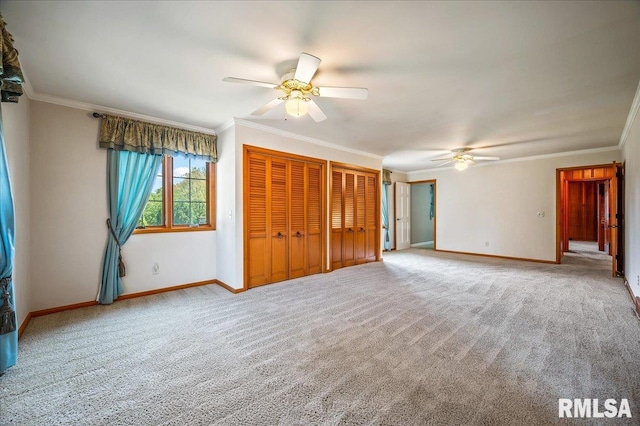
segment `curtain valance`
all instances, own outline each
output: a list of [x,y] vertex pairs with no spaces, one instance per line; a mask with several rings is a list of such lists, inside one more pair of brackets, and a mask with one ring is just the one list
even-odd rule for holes
[[1,46],[0,53],[2,56],[0,63],[0,89],[2,102],[12,102],[17,103],[19,96],[23,94],[22,85],[24,81],[18,58],[18,52],[13,46],[13,39],[11,35],[5,28],[6,24],[1,14],[0,16],[0,27],[1,35],[0,42]]
[[391,177],[391,171],[386,169],[383,169],[382,172],[382,184],[385,185],[391,185],[392,182]]
[[217,136],[213,135],[130,119],[108,115],[103,115],[101,121],[99,143],[101,148],[112,149],[120,151],[128,151],[156,155],[180,153],[199,157],[212,162],[217,162]]

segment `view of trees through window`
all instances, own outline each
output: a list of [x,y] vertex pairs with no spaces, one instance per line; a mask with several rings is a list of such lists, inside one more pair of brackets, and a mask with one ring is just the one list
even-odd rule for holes
[[179,226],[204,225],[208,223],[207,210],[207,161],[180,157],[165,159],[164,163],[172,164],[171,168],[161,165],[156,176],[152,192],[146,205],[138,224],[141,227],[165,226],[163,190],[163,170],[171,173],[170,179],[173,185],[168,190],[172,191],[172,203],[171,207],[172,217],[172,225]]

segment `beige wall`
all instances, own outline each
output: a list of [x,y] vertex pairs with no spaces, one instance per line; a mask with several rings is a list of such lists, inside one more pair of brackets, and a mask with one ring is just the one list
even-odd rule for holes
[[[99,120],[95,119],[86,111],[35,101],[31,102],[31,237],[31,259],[32,311],[36,310],[94,300],[101,278],[101,269],[107,235],[105,221],[108,216],[106,196],[106,151],[97,147]],[[127,268],[127,275],[123,280],[126,294],[216,278],[215,231],[166,234],[133,235],[123,248],[123,255]],[[159,262],[160,275],[152,275],[152,265]]]
[[625,163],[625,265],[625,275],[628,280],[632,290],[636,296],[640,297],[640,114],[636,109],[635,116],[631,117],[631,124],[630,129],[623,147],[623,156]]
[[[620,150],[612,151],[505,162],[477,165],[462,172],[452,169],[408,173],[409,182],[437,178],[436,211],[437,224],[436,235],[437,249],[525,258],[549,261],[556,261],[556,168],[609,163],[620,160]],[[544,212],[544,218],[537,217],[538,212]]]
[[31,211],[30,192],[30,165],[31,161],[30,136],[30,111],[31,103],[26,96],[22,96],[18,104],[8,103],[3,103],[1,107],[3,119],[4,137],[14,201],[16,230],[15,239],[15,255],[13,275],[13,281],[15,296],[15,305],[17,314],[18,324],[21,325],[30,311],[32,298],[30,269],[32,265],[29,247],[29,243],[31,235],[30,222]]

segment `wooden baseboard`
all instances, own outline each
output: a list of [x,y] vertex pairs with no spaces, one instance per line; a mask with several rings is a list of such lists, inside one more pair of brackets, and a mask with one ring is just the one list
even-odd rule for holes
[[18,333],[18,339],[20,339],[20,338],[30,321],[32,316],[32,314],[30,311],[25,318],[23,322],[19,328]]
[[217,279],[215,280],[214,280],[216,284],[233,293],[236,294],[246,291],[246,289],[245,288],[241,288],[237,289],[232,287],[225,283]]
[[168,292],[189,288],[206,285],[215,284],[218,282],[214,279],[212,280],[208,280],[196,282],[174,286],[157,289],[141,292],[134,293],[124,294],[118,297],[115,301],[125,300],[135,298],[158,294]]
[[[114,302],[141,297],[179,290],[193,287],[216,284],[235,294],[246,290],[243,289],[235,289],[220,280],[214,279],[174,286],[134,293],[124,294],[118,297]],[[99,303],[95,301],[89,301],[29,312],[19,329],[18,336],[20,337],[26,328],[31,319],[30,318],[71,310],[99,305]]]
[[634,295],[634,294],[628,281],[626,276],[623,276],[623,279],[628,292],[632,300],[632,302],[634,306],[636,315],[640,318],[640,297]]
[[84,302],[51,308],[36,311],[32,311],[30,314],[31,317],[35,317],[71,310],[92,306],[98,305],[97,301],[87,301],[89,302]]
[[446,253],[458,254],[476,256],[493,258],[511,260],[533,262],[537,263],[552,264],[558,264],[559,262],[552,260],[546,260],[527,258],[497,255],[480,253],[468,252],[438,249],[434,249],[434,251]]

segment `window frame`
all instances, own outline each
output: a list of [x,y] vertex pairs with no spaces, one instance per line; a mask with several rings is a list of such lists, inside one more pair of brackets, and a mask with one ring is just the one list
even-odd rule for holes
[[137,227],[132,234],[168,233],[169,232],[186,232],[211,231],[216,229],[215,189],[216,183],[215,163],[211,162],[206,163],[207,206],[208,224],[195,226],[191,225],[173,225],[173,157],[165,155],[162,162],[162,177],[163,185],[162,189],[163,199],[163,204],[162,209],[164,217],[164,224],[156,226]]

